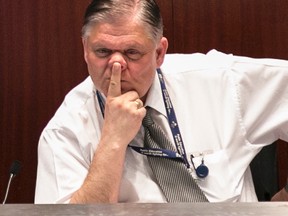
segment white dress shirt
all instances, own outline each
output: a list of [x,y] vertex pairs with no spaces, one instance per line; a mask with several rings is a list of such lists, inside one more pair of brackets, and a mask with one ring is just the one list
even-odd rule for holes
[[[203,180],[196,180],[210,202],[220,202],[229,201],[234,202],[257,201],[249,167],[250,162],[263,146],[270,144],[279,138],[288,141],[288,61],[271,59],[256,59],[227,55],[213,50],[206,54],[167,54],[164,63],[161,68],[165,78],[166,86],[173,104],[187,155],[193,154],[195,158],[194,162],[197,167],[201,163],[202,156],[209,169],[209,175]],[[71,196],[82,184],[86,176],[100,137],[103,119],[92,81],[89,77],[67,94],[63,103],[43,131],[39,141],[38,154],[38,168],[35,198],[35,203],[68,203]],[[160,188],[156,183],[146,157],[127,147],[125,163],[119,198],[119,202],[166,202]],[[145,104],[155,109],[151,116],[163,129],[173,142],[157,74]],[[130,145],[143,146],[143,127]]]

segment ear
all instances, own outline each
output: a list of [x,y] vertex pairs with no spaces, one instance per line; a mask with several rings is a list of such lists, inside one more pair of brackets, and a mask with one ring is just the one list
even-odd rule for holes
[[82,42],[84,54],[84,57],[86,64],[87,62],[88,49],[87,46],[87,38],[82,37]]
[[165,55],[167,51],[168,47],[168,42],[167,38],[163,37],[162,37],[156,50],[156,59],[157,67],[159,68],[162,64],[164,61]]

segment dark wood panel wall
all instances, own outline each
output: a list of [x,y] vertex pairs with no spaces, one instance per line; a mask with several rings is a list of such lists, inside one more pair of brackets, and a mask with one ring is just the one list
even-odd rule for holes
[[17,159],[21,161],[23,166],[21,173],[13,179],[7,203],[33,203],[36,176],[37,154],[37,146],[39,137],[42,130],[54,113],[62,101],[65,94],[74,86],[87,76],[86,67],[84,63],[81,40],[81,30],[83,13],[90,0],[23,0],[25,1],[15,0],[10,1],[0,0],[0,96],[1,103],[0,110],[1,119],[0,123],[1,161],[0,166],[1,170],[0,183],[1,181],[0,197],[4,199],[5,188],[7,184],[9,167],[13,160]]
[[[51,0],[47,1],[41,0],[10,1],[0,0],[0,119],[0,149],[1,153],[0,162],[0,199],[4,198],[10,164],[16,159],[22,161],[23,167],[21,173],[13,180],[7,203],[33,203],[36,174],[37,158],[37,144],[41,131],[62,101],[65,94],[74,86],[83,80],[87,75],[86,68],[83,58],[80,34],[83,13],[90,0]],[[288,59],[288,21],[287,16],[288,4],[286,0],[182,0],[157,0],[162,11],[165,27],[165,35],[169,40],[169,52],[181,52],[185,53],[198,52],[206,52],[213,48],[230,53],[255,57],[271,57]],[[280,184],[284,184],[287,172],[288,144],[280,142],[279,149]]]
[[284,0],[279,0],[275,1],[271,0],[214,0],[173,0],[174,18],[174,32],[172,40],[174,44],[173,51],[180,52],[206,52],[213,48],[229,53],[241,55],[247,55],[253,57],[261,57],[288,58],[288,53],[284,44],[288,44],[288,32],[287,27],[288,23],[287,18],[288,2]]

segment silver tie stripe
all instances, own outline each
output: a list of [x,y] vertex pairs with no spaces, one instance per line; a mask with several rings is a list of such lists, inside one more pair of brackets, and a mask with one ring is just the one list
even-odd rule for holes
[[[164,194],[168,202],[209,202],[205,196],[187,169],[187,168],[183,162],[167,158],[159,157],[148,156],[149,163],[158,183]],[[143,121],[143,125],[145,129],[144,144],[144,148],[152,148],[167,149],[175,151],[175,147],[173,145],[168,139],[164,133],[159,126],[154,123],[150,115],[149,110],[152,108],[148,108],[147,113]]]

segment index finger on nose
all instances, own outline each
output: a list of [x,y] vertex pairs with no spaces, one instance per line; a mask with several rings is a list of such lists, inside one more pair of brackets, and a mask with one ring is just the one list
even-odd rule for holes
[[111,77],[110,78],[110,82],[108,90],[107,96],[116,97],[121,95],[121,67],[120,63],[116,62],[115,62],[112,67]]

